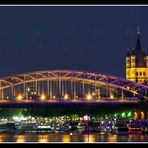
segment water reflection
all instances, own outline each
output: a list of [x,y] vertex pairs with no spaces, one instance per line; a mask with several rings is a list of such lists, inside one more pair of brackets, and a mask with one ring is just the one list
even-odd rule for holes
[[95,142],[95,135],[89,135],[89,142]]
[[89,142],[89,135],[87,134],[88,135],[84,135],[84,136],[83,139],[84,137],[84,142]]
[[62,142],[70,142],[71,140],[71,139],[70,135],[63,135],[62,138]]
[[0,135],[0,142],[3,142],[4,136],[2,135]]
[[0,142],[17,142],[21,143],[26,142],[39,142],[43,143],[52,142],[67,142],[65,143],[72,142],[84,142],[88,143],[99,142],[148,142],[148,135],[137,135],[139,134],[133,135],[122,135],[104,134],[94,133],[86,134],[74,133],[70,134],[54,133],[49,133],[45,134],[23,134],[19,135],[9,134],[0,134]]
[[128,141],[131,142],[145,141],[148,141],[148,139],[145,138],[146,136],[148,138],[147,135],[148,137],[148,135],[136,134],[131,134],[130,136],[129,134],[129,138]]
[[20,143],[25,142],[25,135],[19,135],[18,137],[17,135],[16,142]]
[[109,135],[108,138],[108,142],[117,142],[117,135]]
[[43,143],[49,142],[48,137],[48,135],[39,135],[38,138],[38,142]]

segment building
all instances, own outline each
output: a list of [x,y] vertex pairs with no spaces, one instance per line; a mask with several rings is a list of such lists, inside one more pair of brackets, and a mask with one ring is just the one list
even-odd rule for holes
[[133,49],[129,51],[127,51],[126,60],[126,79],[137,82],[143,84],[148,84],[148,51],[146,52],[142,50],[141,45],[140,37],[140,33],[138,30],[137,35],[137,40],[135,49]]

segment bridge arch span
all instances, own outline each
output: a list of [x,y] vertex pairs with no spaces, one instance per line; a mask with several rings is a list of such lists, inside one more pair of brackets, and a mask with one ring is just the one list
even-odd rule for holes
[[147,94],[143,94],[148,91],[148,86],[136,83],[119,77],[105,74],[89,72],[85,71],[73,70],[48,70],[46,71],[40,71],[25,73],[15,75],[6,77],[0,79],[0,89],[1,91],[11,87],[17,86],[23,84],[34,82],[37,82],[47,80],[55,80],[59,79],[64,80],[72,80],[77,82],[84,81],[87,83],[93,83],[97,85],[102,85],[111,87],[117,89],[126,90],[124,91],[130,92],[135,95],[140,99],[144,99]]

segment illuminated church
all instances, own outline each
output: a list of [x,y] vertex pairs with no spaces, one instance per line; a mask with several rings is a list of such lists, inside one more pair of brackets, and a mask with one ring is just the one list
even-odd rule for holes
[[141,47],[140,34],[139,30],[138,29],[137,36],[137,40],[136,44],[135,49],[131,50],[132,51],[127,51],[126,60],[126,79],[137,82],[143,84],[148,84],[148,52],[143,51]]

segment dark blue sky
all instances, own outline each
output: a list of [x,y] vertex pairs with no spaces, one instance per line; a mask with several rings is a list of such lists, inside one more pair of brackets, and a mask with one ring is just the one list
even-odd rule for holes
[[0,7],[0,77],[24,72],[55,69],[72,69],[92,71],[97,72],[111,74],[124,77],[125,75],[125,57],[127,49],[135,47],[135,45],[137,34],[137,26],[140,26],[141,37],[142,41],[142,47],[147,50],[148,46],[148,7],[96,7]]

